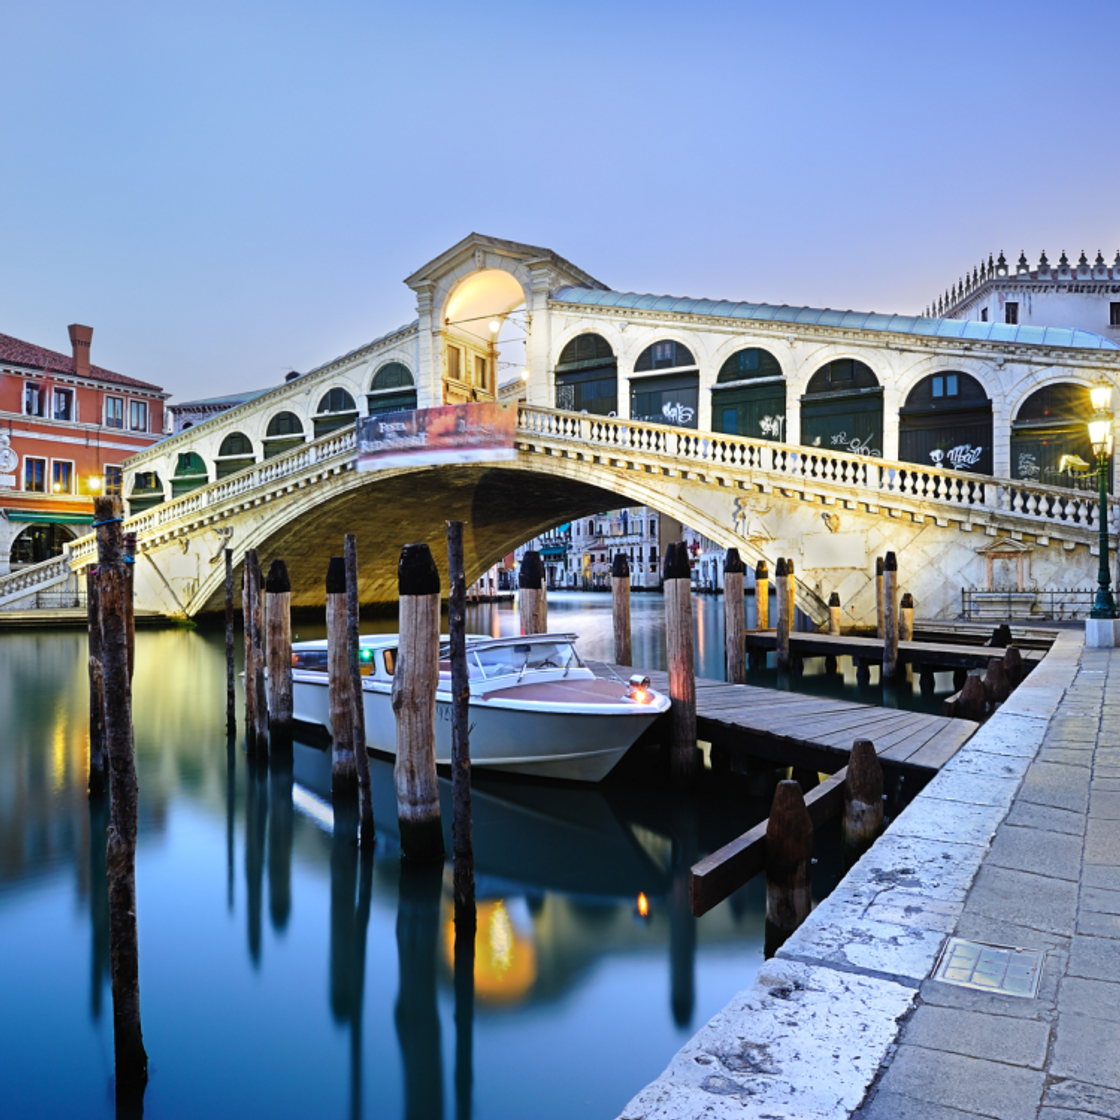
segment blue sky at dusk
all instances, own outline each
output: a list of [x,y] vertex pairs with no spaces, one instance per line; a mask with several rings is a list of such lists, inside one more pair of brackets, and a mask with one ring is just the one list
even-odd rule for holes
[[1116,205],[1120,152],[1113,76],[1120,3],[704,3],[429,4],[245,2],[137,3],[9,0],[0,10],[0,129],[7,158],[0,182],[5,267],[0,272],[0,331],[65,352],[70,321],[94,325],[93,361],[163,385],[181,399],[277,383],[288,369],[306,370],[413,318],[414,305],[402,278],[472,230],[552,248],[615,289],[914,313],[989,252],[1104,253],[1110,263],[1120,244]]

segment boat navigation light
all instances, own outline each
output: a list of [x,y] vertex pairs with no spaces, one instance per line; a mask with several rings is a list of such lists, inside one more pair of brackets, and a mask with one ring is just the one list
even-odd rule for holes
[[650,911],[649,901],[644,892],[640,892],[637,898],[636,905],[636,915],[643,920],[648,919]]
[[638,674],[634,674],[629,679],[629,689],[628,696],[633,699],[641,703],[649,703],[652,698],[650,690],[651,683],[649,677]]

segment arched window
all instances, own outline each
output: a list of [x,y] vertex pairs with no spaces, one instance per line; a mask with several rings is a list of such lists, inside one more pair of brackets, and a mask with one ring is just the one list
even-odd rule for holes
[[315,438],[318,438],[332,431],[350,425],[356,418],[358,413],[356,404],[352,396],[344,388],[336,387],[330,390],[321,398],[314,421]]
[[[1087,420],[1092,410],[1088,386],[1065,382],[1044,386],[1030,395],[1019,408],[1011,426],[1011,477],[1054,486],[1091,489],[1096,487],[1095,460],[1088,434]],[[1108,482],[1111,491],[1113,473],[1109,471]]]
[[712,428],[719,432],[781,441],[785,435],[786,389],[780,364],[770,352],[756,347],[736,351],[722,364],[712,396]]
[[652,344],[641,353],[634,367],[635,373],[670,369],[680,371],[663,377],[635,377],[630,382],[630,414],[633,419],[693,428],[698,427],[699,375],[697,370],[687,368],[696,366],[694,357],[690,350],[681,343],[668,340]]
[[376,371],[372,380],[367,400],[369,416],[383,415],[389,413],[415,409],[417,405],[417,396],[413,375],[406,365],[399,362],[391,362]]
[[263,455],[266,460],[285,453],[305,443],[303,423],[294,412],[284,411],[275,415],[270,419],[263,442],[264,451]]
[[618,406],[617,361],[609,343],[597,333],[585,333],[568,342],[562,351],[555,370],[556,408],[599,415],[616,415]]
[[881,457],[883,437],[882,389],[873,371],[863,362],[853,359],[836,359],[824,365],[814,373],[801,400],[801,441],[803,445]]
[[899,458],[904,461],[991,475],[993,468],[992,450],[993,432],[991,403],[979,381],[965,372],[943,371],[924,378],[913,387],[899,413]]
[[229,434],[223,439],[218,452],[219,457],[234,456],[244,457],[253,455],[253,447],[251,441],[243,434],[239,432],[234,432]]
[[11,565],[16,566],[41,563],[61,555],[65,544],[75,539],[75,533],[64,525],[55,523],[30,524],[18,534],[12,544],[9,557]]
[[172,498],[176,498],[205,485],[209,482],[206,466],[199,454],[193,452],[183,452],[178,455],[176,467],[171,483],[172,489]]

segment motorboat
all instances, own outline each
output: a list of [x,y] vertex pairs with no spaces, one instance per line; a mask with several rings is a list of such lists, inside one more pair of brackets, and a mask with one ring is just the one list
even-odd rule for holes
[[[472,766],[533,776],[589,782],[601,781],[656,718],[670,708],[669,698],[650,688],[648,679],[639,674],[629,678],[596,676],[575,651],[576,635],[563,633],[489,639],[469,636],[466,645],[469,686],[470,751]],[[396,719],[390,703],[398,644],[397,635],[362,636],[359,648],[367,747],[388,756],[396,755]],[[330,730],[326,640],[293,644],[293,702],[295,719]],[[450,765],[452,711],[450,645],[441,641],[435,724],[436,765]]]

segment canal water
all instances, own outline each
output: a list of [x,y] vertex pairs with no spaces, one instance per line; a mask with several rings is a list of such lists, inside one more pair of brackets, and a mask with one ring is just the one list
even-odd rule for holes
[[[765,817],[767,809],[723,778],[690,795],[675,794],[637,766],[592,789],[482,776],[476,780],[474,825],[480,917],[472,982],[455,984],[449,866],[429,874],[401,874],[390,764],[373,761],[378,842],[371,858],[331,839],[328,755],[315,743],[296,743],[293,765],[249,765],[241,744],[225,740],[223,636],[204,628],[139,630],[134,705],[140,797],[137,879],[142,1017],[151,1070],[144,1111],[148,1117],[460,1117],[613,1117],[697,1028],[753,979],[763,958],[764,885],[757,879],[698,921],[687,912],[687,871],[695,860]],[[88,738],[85,635],[76,631],[25,631],[0,634],[0,1000],[5,1026],[0,1054],[0,1114],[16,1117],[114,1116],[112,1015],[104,859],[106,810],[87,799]],[[550,599],[550,628],[578,631],[588,656],[609,659],[609,597],[571,594]],[[722,676],[722,600],[698,598],[696,613],[699,673]],[[635,661],[663,665],[659,596],[634,596]],[[813,893],[822,898],[841,873],[836,833],[819,835]],[[505,604],[472,608],[473,632],[511,633],[515,615]],[[300,621],[301,637],[319,636],[323,627]]]

